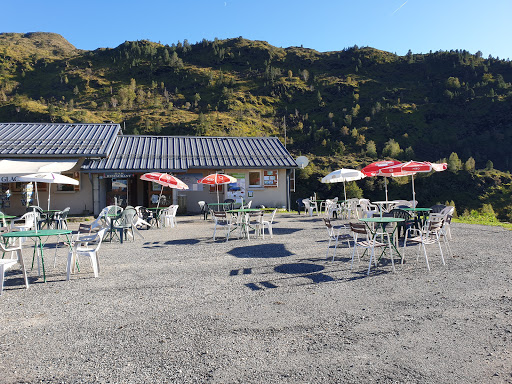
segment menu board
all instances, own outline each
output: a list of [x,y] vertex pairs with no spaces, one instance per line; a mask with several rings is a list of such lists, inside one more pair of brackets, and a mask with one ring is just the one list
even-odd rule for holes
[[277,187],[278,185],[278,170],[274,170],[270,171],[266,170],[264,172],[263,183],[264,187]]

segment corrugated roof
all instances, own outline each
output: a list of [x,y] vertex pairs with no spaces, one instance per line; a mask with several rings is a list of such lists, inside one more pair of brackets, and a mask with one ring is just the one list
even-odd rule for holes
[[279,168],[292,168],[297,166],[294,160],[278,138],[272,137],[204,137],[182,136],[141,136],[119,135],[108,158],[97,160],[90,160],[83,163],[82,170],[91,171],[184,171],[190,169]]
[[99,157],[104,157],[108,155],[120,130],[119,124],[63,124],[41,123],[0,123],[0,157]]

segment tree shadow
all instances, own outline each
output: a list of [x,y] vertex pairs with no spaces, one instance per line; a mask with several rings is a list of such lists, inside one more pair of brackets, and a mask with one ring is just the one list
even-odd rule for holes
[[227,253],[238,258],[275,258],[292,256],[294,254],[287,250],[284,244],[258,244],[260,245],[247,246],[234,248]]

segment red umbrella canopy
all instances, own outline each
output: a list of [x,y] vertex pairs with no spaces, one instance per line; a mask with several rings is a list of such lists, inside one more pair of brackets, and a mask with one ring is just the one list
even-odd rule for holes
[[388,161],[380,161],[372,163],[368,165],[361,170],[361,172],[367,176],[371,177],[372,176],[382,175],[383,176],[380,172],[384,168],[400,164],[401,163],[399,161],[391,160]]
[[178,189],[189,189],[189,187],[182,181],[176,177],[165,173],[155,172],[147,173],[141,176],[140,179],[157,183],[163,186]]
[[443,171],[447,169],[447,164],[445,163],[435,164],[437,163],[424,162],[420,162],[410,161],[408,162],[399,164],[391,166],[381,169],[380,174],[388,176],[401,176],[410,175],[414,174],[418,172],[429,172],[433,170],[436,171]]
[[217,185],[224,184],[233,183],[237,181],[237,179],[231,176],[223,174],[219,174],[215,173],[216,174],[211,174],[199,180],[198,179],[198,183],[213,185]]

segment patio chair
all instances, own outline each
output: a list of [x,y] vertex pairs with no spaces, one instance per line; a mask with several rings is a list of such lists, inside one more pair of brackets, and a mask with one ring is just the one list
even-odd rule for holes
[[[4,245],[4,243],[0,241],[0,249],[4,254],[7,252],[11,252],[11,258],[4,258],[0,259],[0,296],[3,290],[5,277],[5,272],[12,267],[18,263],[20,264],[24,279],[26,288],[28,289],[29,285],[24,263],[22,253],[21,241],[19,241],[18,244]],[[14,254],[16,254],[16,258],[14,258]]]
[[[35,228],[37,224],[37,213],[32,212],[28,212],[23,215],[19,218],[13,220],[11,226],[11,230],[16,231],[20,231],[35,230]],[[16,225],[15,223],[17,222],[21,222],[23,223]]]
[[172,205],[167,208],[162,210],[160,214],[160,219],[162,227],[170,226],[171,227],[175,227],[177,226],[176,215],[179,205]]
[[377,206],[377,205],[371,203],[369,199],[359,199],[358,204],[356,208],[356,210],[358,218],[371,217],[375,214],[379,214],[380,212]]
[[109,210],[109,206],[102,209],[97,218],[92,222],[91,223],[91,229],[100,228],[106,227],[110,225],[111,224],[108,224],[106,220],[106,216]]
[[304,198],[300,198],[296,200],[297,207],[297,211],[300,216],[300,214],[301,210],[305,207],[303,203]]
[[332,224],[330,218],[323,218],[324,222],[327,229],[329,240],[326,256],[328,259],[329,255],[329,251],[331,246],[332,241],[335,241],[332,259],[334,261],[338,244],[341,241],[345,240],[350,249],[350,241],[353,237],[347,233],[346,234],[342,234],[339,232],[343,229],[348,229],[345,225],[340,226],[337,230]]
[[45,226],[49,227],[50,225],[49,219],[50,219],[49,215],[43,211],[41,207],[35,206],[28,206],[26,212],[31,212],[36,211],[38,215],[37,217],[37,221],[38,229],[42,229]]
[[272,212],[269,220],[264,220],[264,217],[261,223],[261,226],[262,236],[264,240],[265,227],[267,227],[271,238],[273,238],[273,229],[272,224],[273,226],[273,221],[275,217],[277,210],[277,208]]
[[238,216],[234,215],[229,215],[223,211],[212,211],[212,216],[214,220],[214,224],[213,241],[217,240],[216,239],[216,235],[217,227],[222,228],[226,228],[226,242],[228,241],[231,232],[236,229],[237,225]]
[[121,243],[123,243],[123,236],[127,238],[129,231],[134,241],[134,219],[136,215],[135,209],[131,206],[127,206],[123,211],[120,216],[113,221],[112,226],[112,231],[115,233],[117,230],[119,233],[119,238]]
[[310,199],[303,199],[302,201],[305,207],[305,212],[311,216],[312,218],[313,214],[313,211],[316,209],[318,215],[318,209],[316,203],[312,204]]
[[67,217],[70,209],[70,207],[66,207],[64,210],[57,212],[54,213],[53,218],[54,227],[57,229],[68,229]]
[[[367,275],[369,275],[373,261],[376,268],[377,264],[377,259],[375,256],[375,248],[380,248],[384,247],[389,246],[390,255],[392,262],[393,267],[393,271],[395,271],[393,257],[391,251],[391,244],[388,236],[388,243],[379,242],[376,238],[367,227],[364,223],[349,223],[353,236],[353,248],[351,264],[351,270],[352,268],[355,254],[357,254],[359,262],[359,255],[356,248],[362,248],[370,251],[370,257]],[[359,238],[362,236],[362,239]]]
[[431,207],[431,213],[440,213],[445,207],[446,209],[446,205],[442,204],[437,204]]
[[207,221],[209,211],[207,205],[205,201],[198,201],[198,204],[200,208],[200,212],[203,216],[205,221],[206,219]]
[[[74,244],[72,250],[68,253],[67,268],[67,275],[66,280],[70,280],[70,274],[78,263],[79,261],[79,257],[90,257],[95,279],[97,277],[100,269],[99,267],[98,252],[107,228],[103,228],[95,234],[83,235],[78,238]],[[77,260],[73,260],[75,256]]]
[[136,219],[134,224],[137,229],[144,227],[147,229],[151,228],[152,226],[151,222],[154,214],[145,207],[141,206],[136,206],[135,208],[137,215],[136,214]]
[[258,211],[260,212],[251,212],[247,214],[245,218],[246,222],[245,224],[247,228],[241,228],[241,230],[245,230],[248,240],[250,239],[249,235],[249,231],[250,229],[254,229],[255,237],[256,237],[260,236],[258,235],[263,232],[262,228],[263,226],[262,224],[264,212],[262,211]]
[[407,230],[405,236],[402,254],[402,259],[401,263],[403,264],[405,257],[405,252],[408,242],[419,245],[416,261],[419,259],[420,251],[422,249],[424,255],[428,271],[430,271],[429,261],[426,250],[426,245],[438,244],[442,262],[445,266],[445,262],[440,240],[441,238],[440,234],[443,224],[443,219],[440,215],[436,217],[436,214],[431,213],[428,220],[426,221],[424,226],[420,229],[412,227]]
[[450,224],[451,226],[451,220],[452,220],[455,209],[455,207],[453,206],[446,206],[440,213],[444,216],[444,220],[443,231],[446,234],[447,240],[451,240],[452,238]]
[[415,221],[409,212],[406,211],[402,209],[397,208],[393,208],[389,213],[391,217],[399,218],[403,218],[404,220],[403,222],[399,222],[397,223],[397,227],[398,227],[396,231],[397,238],[404,237],[407,230],[408,229],[415,225]]

